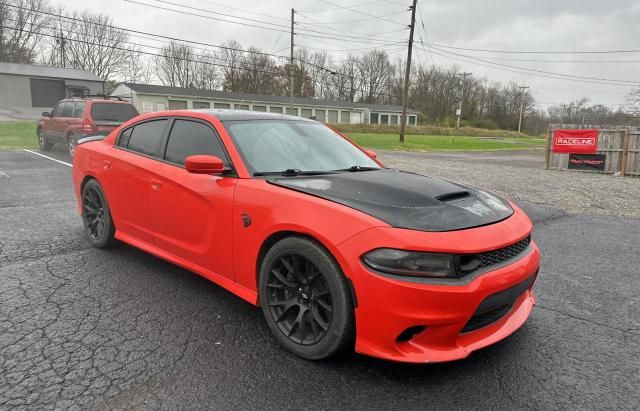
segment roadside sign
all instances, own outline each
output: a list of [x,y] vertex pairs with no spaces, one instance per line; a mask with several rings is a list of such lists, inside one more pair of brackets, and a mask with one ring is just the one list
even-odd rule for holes
[[570,153],[569,156],[568,165],[568,169],[582,170],[591,171],[604,171],[605,167],[605,163],[606,157],[604,154],[580,154]]
[[553,152],[558,153],[594,154],[597,152],[598,133],[598,129],[555,129],[553,135]]

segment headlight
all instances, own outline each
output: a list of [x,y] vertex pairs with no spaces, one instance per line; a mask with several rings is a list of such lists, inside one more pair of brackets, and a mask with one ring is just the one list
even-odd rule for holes
[[385,248],[381,248],[372,251],[361,257],[366,265],[375,270],[382,272],[399,275],[442,278],[447,277],[457,277],[457,256],[453,254],[430,253],[416,252]]

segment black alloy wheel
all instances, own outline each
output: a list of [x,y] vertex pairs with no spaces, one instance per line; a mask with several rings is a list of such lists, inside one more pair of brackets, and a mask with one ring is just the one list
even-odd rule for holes
[[354,299],[347,279],[331,254],[319,243],[307,237],[291,236],[280,240],[269,249],[262,260],[260,268],[259,289],[260,304],[268,326],[275,337],[284,348],[305,359],[316,360],[324,359],[343,351],[353,343],[355,330],[354,309]]
[[268,291],[267,298],[269,309],[279,329],[292,341],[302,345],[313,345],[325,337],[332,320],[333,310],[331,294],[325,278],[315,265],[303,255],[292,252],[280,255],[272,265],[267,278],[267,285]]
[[108,205],[102,189],[97,181],[92,179],[87,182],[82,191],[82,216],[86,234],[93,245],[98,248],[104,248],[112,245],[115,241],[114,233],[115,229],[111,217]]

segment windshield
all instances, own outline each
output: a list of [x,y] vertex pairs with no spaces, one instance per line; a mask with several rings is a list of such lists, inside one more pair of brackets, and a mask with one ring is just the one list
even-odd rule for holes
[[93,121],[103,121],[124,122],[138,115],[138,113],[134,106],[127,104],[101,103],[94,103],[92,106],[91,114]]
[[363,152],[329,128],[321,124],[312,122],[289,120],[250,120],[246,121],[227,121],[223,123],[227,129],[247,166],[252,174],[275,173],[290,170],[321,172],[329,172],[357,167],[378,169],[381,167]]

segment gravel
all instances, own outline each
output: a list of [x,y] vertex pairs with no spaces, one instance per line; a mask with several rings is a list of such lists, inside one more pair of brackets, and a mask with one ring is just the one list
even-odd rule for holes
[[[434,154],[422,153],[380,152],[379,157],[387,166],[403,170],[430,175],[490,190],[514,200],[522,200],[541,205],[562,209],[572,213],[622,216],[640,219],[640,178],[569,171],[546,170],[539,168],[527,168],[515,165],[491,164],[469,161],[437,158]],[[503,152],[506,157],[509,152]]]

